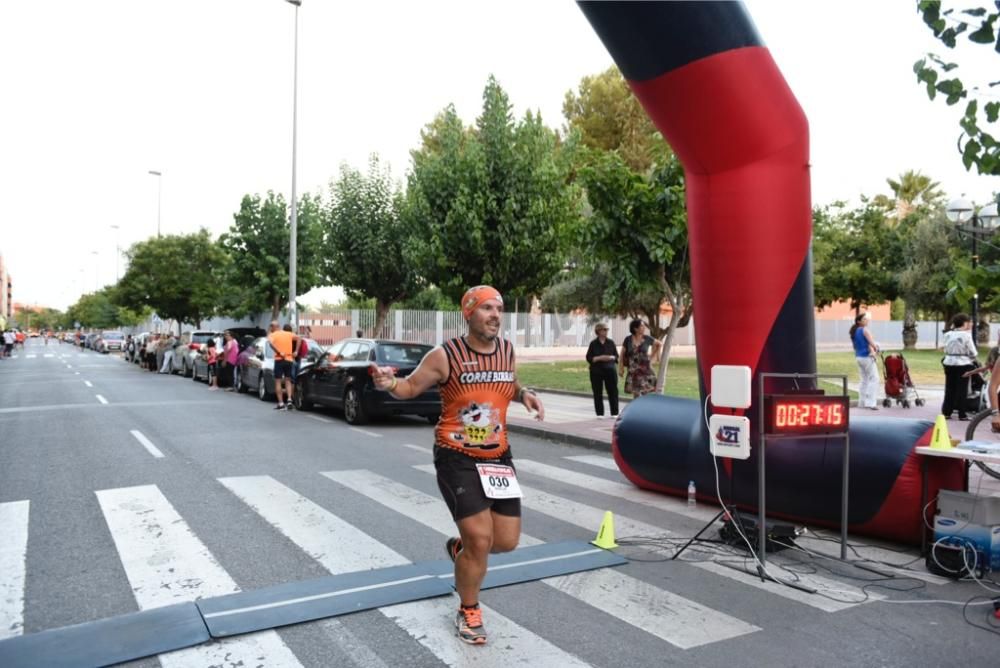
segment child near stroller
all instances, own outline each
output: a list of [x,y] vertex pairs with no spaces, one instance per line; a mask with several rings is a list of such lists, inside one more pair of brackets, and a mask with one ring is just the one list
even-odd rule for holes
[[915,405],[919,407],[924,405],[924,400],[919,395],[911,379],[906,361],[902,354],[891,354],[886,356],[879,352],[882,360],[885,381],[884,385],[885,397],[882,403],[884,407],[889,408],[895,402],[904,408],[910,408],[910,397],[913,396]]

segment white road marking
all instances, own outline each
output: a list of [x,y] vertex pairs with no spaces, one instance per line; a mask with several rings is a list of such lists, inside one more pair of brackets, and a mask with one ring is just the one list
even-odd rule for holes
[[150,454],[157,458],[163,458],[164,456],[162,452],[144,435],[139,430],[130,430],[130,432],[137,441],[144,446]]
[[75,373],[75,375],[80,375],[80,372],[78,371],[73,373]]
[[[839,581],[819,576],[796,574],[802,582],[837,600],[805,592],[773,583],[762,583],[757,575],[706,560],[685,562],[691,565],[739,582],[824,611],[833,612],[852,607],[866,600],[865,594],[861,589]],[[591,531],[596,535],[604,516],[604,510],[544,492],[521,483],[523,493],[522,506]],[[674,537],[674,533],[666,529],[624,516],[615,511],[614,520],[617,537]],[[773,575],[789,579],[789,574],[781,570],[778,565],[802,565],[797,562],[785,560],[772,556],[768,560]],[[648,546],[649,551],[671,556],[676,548]],[[718,556],[716,561],[723,561],[741,567],[740,557],[734,556]],[[431,474],[435,474],[434,465],[418,465],[413,468]],[[882,595],[870,593],[868,600],[884,599]]]
[[[149,485],[135,487],[95,491],[137,603],[142,610],[236,592],[239,588],[157,488]],[[160,663],[166,667],[232,665],[293,667],[302,665],[274,630],[209,643],[186,649],[159,655]]]
[[[549,578],[541,582],[585,603],[606,612],[675,646],[686,649],[751,633],[760,629],[753,625],[635,578],[616,568],[604,569]],[[439,499],[366,470],[322,472],[324,476],[446,536],[455,535],[456,529],[445,504]],[[541,540],[522,534],[520,542],[524,546],[542,544]]]
[[518,473],[526,473],[543,477],[562,483],[636,503],[663,510],[705,522],[711,519],[717,512],[716,508],[703,505],[692,508],[687,507],[685,500],[637,488],[631,483],[618,482],[526,459],[517,459],[515,463]]
[[67,364],[67,369],[71,369],[73,368],[72,365]]
[[379,438],[383,436],[378,433],[362,429],[355,427],[349,427],[352,431],[366,435],[370,437]]
[[92,383],[89,381],[83,380],[84,384],[88,387],[93,387]]
[[107,404],[109,403],[102,395],[98,394],[96,395],[95,395],[99,402],[103,404]]
[[36,354],[26,354],[24,355],[25,359],[31,359],[36,358]]
[[315,421],[330,424],[334,423],[334,421],[324,417],[308,414],[307,413],[306,417]]
[[429,447],[421,446],[415,444],[403,443],[402,446],[422,453],[423,454],[431,455],[433,453],[433,449]]
[[[50,358],[54,357],[54,355],[49,353],[42,354],[44,358]],[[36,355],[29,355],[29,357],[33,357]]]
[[[234,478],[221,478],[221,482],[269,522],[334,574],[410,563],[405,557],[266,475]],[[484,605],[485,620],[490,632],[488,651],[458,641],[451,623],[457,605],[453,596],[379,608],[383,613],[449,666],[477,666],[504,668],[523,662],[524,657],[532,657],[533,665],[575,667],[587,664]]]
[[564,457],[564,459],[615,471],[620,470],[612,457],[597,455],[582,455],[580,456],[570,456]]
[[29,500],[0,503],[0,527],[4,536],[0,544],[0,640],[23,634],[24,595],[25,591],[26,559],[29,519]]

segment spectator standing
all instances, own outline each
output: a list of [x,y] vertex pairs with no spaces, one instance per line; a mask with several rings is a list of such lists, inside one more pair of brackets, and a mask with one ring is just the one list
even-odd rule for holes
[[879,377],[876,360],[879,349],[868,329],[870,319],[866,311],[857,315],[854,323],[849,332],[854,350],[860,377],[858,406],[872,410],[878,410],[877,401],[877,390],[879,382]]
[[277,399],[276,410],[291,410],[293,394],[292,374],[293,370],[293,363],[298,345],[298,338],[294,334],[290,325],[286,325],[280,330],[278,321],[272,321],[270,325],[270,332],[268,340],[275,354],[274,368],[275,392]]
[[979,366],[977,357],[978,352],[971,334],[972,322],[968,315],[960,312],[952,318],[950,330],[944,334],[944,357],[942,361],[945,374],[945,391],[941,412],[947,419],[951,419],[953,411],[958,410],[958,419],[964,421],[969,419],[966,412],[969,380],[965,374]]
[[301,329],[300,333],[304,333],[304,336],[299,337],[293,368],[292,382],[296,382],[303,361],[307,358],[309,351],[309,346],[307,338],[311,338],[311,328],[307,326]]
[[235,372],[239,354],[239,346],[232,333],[228,330],[224,332],[224,343],[221,361],[220,380],[221,386],[225,388],[225,391],[234,391],[235,387]]
[[617,377],[615,371],[618,361],[618,352],[615,344],[607,338],[608,332],[608,326],[603,323],[598,323],[595,328],[596,338],[590,342],[586,355],[586,359],[590,366],[590,380],[594,399],[595,413],[600,420],[604,418],[603,390],[607,392],[611,418],[616,417],[619,412]]
[[162,363],[160,364],[159,371],[160,374],[168,374],[172,373],[174,350],[176,346],[176,339],[171,334],[161,341],[161,345],[157,347],[162,353]]
[[205,355],[208,368],[208,383],[210,392],[218,389],[219,359],[216,343],[214,338],[210,338],[206,345]]
[[644,322],[639,319],[635,319],[630,322],[629,327],[631,334],[623,343],[619,374],[625,376],[625,392],[631,392],[635,398],[655,391],[656,378],[652,368],[658,360],[662,344],[649,335]]
[[3,337],[4,348],[3,352],[5,357],[10,358],[13,350],[16,339],[14,333],[9,329],[4,332]]

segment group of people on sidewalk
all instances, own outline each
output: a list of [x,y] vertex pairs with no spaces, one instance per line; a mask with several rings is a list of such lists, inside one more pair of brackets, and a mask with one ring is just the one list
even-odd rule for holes
[[595,339],[591,341],[586,354],[589,370],[596,417],[605,418],[603,394],[607,392],[611,418],[619,414],[618,377],[625,377],[624,390],[637,397],[653,392],[656,387],[656,375],[653,369],[662,351],[662,343],[649,335],[647,325],[641,319],[633,319],[629,325],[630,335],[622,342],[620,355],[616,344],[608,338],[608,325],[599,322],[595,327]]
[[[978,350],[972,335],[973,322],[967,314],[959,313],[952,317],[943,338],[943,356],[941,361],[945,375],[944,391],[941,412],[947,419],[953,419],[956,412],[958,420],[967,421],[980,405],[977,392],[983,385],[981,374],[992,371],[989,394],[991,408],[997,408],[997,389],[994,385],[1000,386],[1000,368],[995,368],[1000,354],[1000,343],[991,349],[985,365],[979,366]],[[862,312],[856,317],[850,333],[860,377],[858,406],[878,411],[877,398],[879,376],[876,358],[881,351],[868,329],[870,319],[867,313]]]

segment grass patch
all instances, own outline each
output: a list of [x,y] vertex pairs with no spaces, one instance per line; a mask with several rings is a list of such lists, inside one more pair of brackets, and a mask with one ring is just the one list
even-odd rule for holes
[[[587,394],[591,392],[588,366],[584,360],[576,361],[544,362],[522,362],[518,364],[517,373],[519,381],[528,387],[579,392]],[[696,362],[695,358],[675,358],[670,360],[667,376],[665,395],[689,398],[699,398],[699,392]],[[942,352],[933,350],[920,350],[905,353],[912,381],[919,388],[923,385],[944,385],[944,376],[941,364]],[[853,351],[825,352],[817,354],[817,373],[847,375],[849,383],[858,383],[859,377]],[[619,389],[623,389],[623,381],[619,382]],[[900,351],[886,351],[887,354]],[[879,363],[881,377],[881,361]]]

